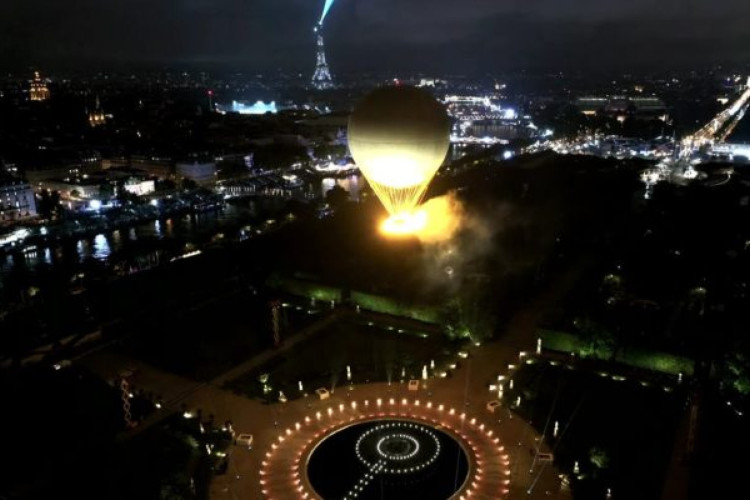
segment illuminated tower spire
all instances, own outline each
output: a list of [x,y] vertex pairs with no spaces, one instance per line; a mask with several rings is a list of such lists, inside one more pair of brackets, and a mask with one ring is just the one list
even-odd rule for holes
[[312,79],[312,83],[315,88],[319,89],[328,89],[334,86],[328,65],[326,59],[324,45],[324,41],[322,33],[322,24],[314,28],[317,36],[317,50],[315,70]]
[[102,110],[100,101],[98,93],[95,98],[95,103],[93,111],[89,113],[89,123],[91,127],[97,127],[106,123],[106,116]]
[[30,83],[30,101],[44,101],[50,98],[50,92],[45,82],[41,77],[38,71],[35,71],[34,75],[34,79]]
[[314,73],[312,77],[312,83],[315,88],[320,89],[328,89],[333,87],[334,85],[326,59],[323,35],[323,24],[327,14],[335,0],[326,0],[320,20],[314,29],[317,41],[316,64]]

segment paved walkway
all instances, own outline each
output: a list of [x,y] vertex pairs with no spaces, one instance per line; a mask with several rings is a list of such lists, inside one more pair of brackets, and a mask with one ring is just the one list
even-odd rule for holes
[[340,311],[335,311],[287,339],[281,347],[267,350],[218,376],[208,383],[195,381],[154,367],[146,363],[128,357],[115,351],[111,346],[92,352],[76,361],[92,370],[106,380],[118,380],[121,373],[125,371],[133,372],[132,383],[136,388],[158,394],[163,400],[162,411],[152,415],[128,434],[133,435],[138,434],[168,418],[171,412],[180,410],[183,405],[192,406],[188,403],[201,391],[222,388],[225,383],[264,364],[274,357],[290,349],[311,337],[334,322],[340,316]]
[[[503,354],[508,349],[498,342],[484,346],[472,348],[469,355],[448,379],[429,379],[426,389],[420,389],[417,393],[409,391],[406,383],[354,385],[351,389],[343,387],[336,390],[327,401],[321,401],[314,395],[284,404],[265,405],[258,401],[235,395],[212,384],[203,384],[159,370],[146,364],[129,359],[107,350],[97,352],[80,361],[102,376],[111,378],[124,369],[136,369],[133,384],[142,389],[161,394],[166,402],[162,415],[169,415],[169,408],[178,409],[182,404],[193,410],[200,408],[206,414],[213,413],[218,421],[231,420],[237,432],[254,434],[254,446],[252,450],[233,446],[229,473],[216,478],[212,485],[211,498],[215,500],[232,499],[264,499],[260,489],[260,471],[264,454],[276,442],[279,433],[319,411],[326,412],[329,407],[336,409],[342,404],[349,408],[353,399],[358,401],[395,398],[400,402],[403,398],[442,401],[446,406],[450,405],[483,423],[499,437],[510,458],[511,481],[509,498],[551,498],[568,498],[560,493],[557,472],[551,467],[530,473],[531,451],[538,446],[538,436],[530,426],[507,409],[498,409],[494,415],[485,409],[486,402],[495,398],[486,386],[501,372]],[[533,483],[534,487],[531,496],[525,492]],[[479,496],[476,498],[494,498],[491,496]],[[297,498],[295,494],[287,498]]]
[[690,416],[692,409],[692,404],[687,407],[685,411],[681,416],[675,431],[675,437],[672,453],[667,471],[661,498],[661,500],[683,500],[689,498],[690,474],[691,464],[688,459],[689,455],[688,450],[688,445],[690,426]]
[[308,339],[332,324],[346,312],[340,309],[336,309],[325,317],[284,340],[283,344],[279,348],[266,350],[243,363],[214,378],[210,383],[215,386],[221,387],[226,383],[265,364],[279,354],[289,350],[298,344]]
[[[133,384],[138,388],[162,395],[165,407],[161,416],[185,406],[190,409],[202,409],[205,414],[213,414],[218,422],[231,420],[237,433],[250,433],[254,435],[253,450],[235,446],[231,452],[230,468],[227,474],[217,477],[212,484],[211,499],[251,500],[264,498],[260,486],[260,472],[265,454],[277,442],[279,433],[319,411],[351,405],[351,401],[392,397],[440,401],[476,418],[499,437],[510,459],[510,473],[509,498],[569,498],[569,494],[560,490],[558,473],[551,465],[531,467],[533,450],[540,446],[543,452],[545,447],[532,427],[506,409],[500,407],[494,415],[485,408],[487,402],[496,398],[488,389],[501,373],[507,375],[509,364],[517,363],[519,350],[534,350],[536,339],[536,320],[545,309],[565,293],[575,281],[584,263],[582,262],[559,276],[549,288],[515,315],[501,339],[485,345],[472,347],[468,358],[459,360],[459,366],[447,379],[429,379],[427,387],[416,394],[407,390],[406,384],[370,384],[338,389],[328,401],[320,401],[314,395],[284,404],[266,405],[221,389],[222,384],[258,366],[277,354],[277,349],[255,357],[208,383],[201,383],[161,371],[144,363],[127,358],[108,349],[95,352],[79,361],[105,378],[116,378],[118,373],[126,369],[136,369]],[[282,349],[288,349],[308,338],[334,320],[333,316],[309,327],[308,331],[289,339]],[[155,417],[140,427],[145,428],[160,421],[161,417]],[[291,490],[287,498],[298,498]]]

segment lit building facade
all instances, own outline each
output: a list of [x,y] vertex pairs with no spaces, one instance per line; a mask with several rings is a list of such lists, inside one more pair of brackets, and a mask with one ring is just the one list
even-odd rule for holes
[[92,175],[102,170],[102,162],[101,155],[98,151],[88,150],[65,151],[57,155],[51,156],[42,162],[32,165],[27,166],[25,170],[25,176],[32,185],[38,186],[40,182],[49,179],[64,179]]
[[178,162],[176,165],[176,173],[178,178],[191,180],[201,185],[213,184],[216,180],[217,170],[215,161],[196,161],[194,162]]
[[509,107],[503,107],[500,103],[488,96],[472,96],[446,95],[442,101],[451,116],[457,120],[462,121],[493,120],[498,120],[511,121],[519,118],[517,111]]
[[79,177],[74,178],[56,179],[49,179],[38,182],[39,190],[59,191],[61,199],[68,201],[101,199],[101,182],[98,178],[94,179]]
[[663,100],[655,96],[608,96],[604,97],[596,96],[585,96],[576,98],[574,104],[580,113],[589,116],[594,116],[609,115],[624,119],[627,116],[650,119],[655,118],[666,122],[669,119],[667,107]]
[[9,177],[3,177],[0,173],[0,224],[37,216],[34,192],[29,183],[21,180]]
[[131,178],[122,186],[124,190],[130,193],[138,196],[142,196],[150,194],[155,192],[155,180],[146,180]]
[[175,163],[173,159],[169,157],[138,155],[132,155],[130,160],[124,163],[120,161],[117,166],[126,166],[143,172],[148,175],[162,179],[175,180]]

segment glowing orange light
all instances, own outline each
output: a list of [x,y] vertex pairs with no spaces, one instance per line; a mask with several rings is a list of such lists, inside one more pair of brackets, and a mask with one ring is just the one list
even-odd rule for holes
[[427,227],[428,221],[427,213],[423,210],[417,210],[413,212],[404,212],[398,213],[384,220],[380,227],[382,233],[389,236],[410,236],[421,232]]

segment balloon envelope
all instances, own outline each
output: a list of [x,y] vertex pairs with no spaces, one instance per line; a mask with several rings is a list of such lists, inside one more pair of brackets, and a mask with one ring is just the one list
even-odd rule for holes
[[450,122],[445,108],[428,93],[414,87],[398,86],[378,89],[367,96],[356,106],[349,120],[348,133],[350,150],[360,169],[387,210],[393,215],[411,212],[420,201],[433,177],[442,163],[449,148]]

